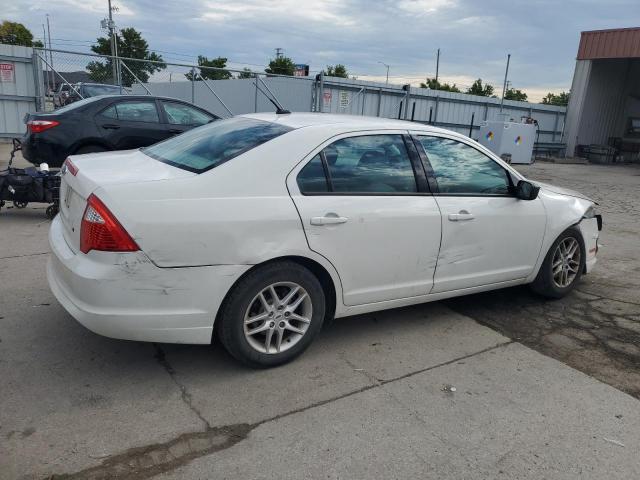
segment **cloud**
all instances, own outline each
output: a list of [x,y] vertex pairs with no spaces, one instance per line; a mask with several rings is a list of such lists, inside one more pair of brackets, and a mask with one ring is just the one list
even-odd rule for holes
[[[235,65],[262,70],[279,46],[296,62],[310,64],[312,71],[319,71],[329,64],[342,63],[356,76],[384,79],[386,71],[379,61],[390,64],[391,82],[419,84],[421,80],[435,75],[436,49],[441,48],[440,78],[466,88],[478,77],[501,89],[507,53],[512,54],[509,78],[515,88],[524,89],[532,98],[543,91],[569,90],[581,30],[631,26],[628,19],[640,19],[640,3],[636,0],[567,0],[560,2],[549,0],[512,1],[504,0],[322,0],[194,0],[169,1],[147,0],[113,0],[121,9],[113,15],[118,27],[133,27],[140,30],[152,49],[159,51],[167,61],[192,62],[198,54],[210,57],[225,56]],[[4,17],[25,23],[37,37],[41,36],[44,13],[50,13],[54,46],[67,49],[87,51],[93,39],[105,33],[99,29],[99,21],[107,15],[106,0],[61,0],[54,5],[42,0],[5,0]]]

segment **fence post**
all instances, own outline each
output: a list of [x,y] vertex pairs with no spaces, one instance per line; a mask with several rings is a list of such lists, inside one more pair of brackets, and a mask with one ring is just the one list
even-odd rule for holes
[[406,120],[408,117],[409,108],[410,94],[410,84],[407,84],[402,87],[406,91],[404,105],[404,119]]
[[474,125],[475,112],[472,113],[471,121],[469,129],[469,138],[472,138],[472,133]]
[[559,118],[559,112],[556,111],[555,115],[555,119],[553,131],[552,140],[554,143],[556,140],[556,133],[558,128]]
[[35,95],[37,98],[36,106],[36,110],[42,111],[46,111],[46,94],[43,75],[42,63],[38,54],[35,49],[33,50],[32,57],[32,61],[35,89]]
[[254,98],[254,112],[257,113],[258,111],[258,75],[256,72],[254,75],[255,82],[254,80],[255,85]]
[[320,106],[319,111],[320,113],[324,113],[324,71],[320,71]]
[[191,72],[191,103],[195,103],[195,67],[192,67]]
[[382,88],[379,88],[378,93],[378,98],[377,113],[377,117],[380,117],[381,110],[382,96]]

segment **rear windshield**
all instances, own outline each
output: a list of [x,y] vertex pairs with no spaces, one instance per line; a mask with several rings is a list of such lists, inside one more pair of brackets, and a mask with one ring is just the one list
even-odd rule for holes
[[105,85],[84,85],[84,96],[94,96],[112,94],[117,94],[121,93],[121,87],[117,86]]
[[142,149],[144,153],[157,160],[194,173],[202,173],[279,136],[293,129],[279,124],[246,118],[236,117],[229,119],[221,120],[186,132],[178,136],[146,148]]
[[94,102],[100,100],[100,98],[94,97],[85,98],[64,106],[55,110],[55,113],[64,113],[82,107],[86,105]]

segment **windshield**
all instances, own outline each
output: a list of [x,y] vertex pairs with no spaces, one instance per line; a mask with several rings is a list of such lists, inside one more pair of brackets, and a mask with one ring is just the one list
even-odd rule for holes
[[142,152],[159,161],[196,173],[201,173],[211,169],[227,161],[293,129],[279,124],[241,117],[236,117],[229,119],[221,120],[192,130],[173,138],[143,149]]
[[83,94],[86,98],[86,96],[93,96],[111,94],[119,94],[122,88],[118,86],[106,85],[85,85]]

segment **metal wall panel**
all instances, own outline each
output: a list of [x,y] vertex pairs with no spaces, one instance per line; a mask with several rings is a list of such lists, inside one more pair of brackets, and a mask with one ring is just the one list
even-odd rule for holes
[[36,110],[36,83],[34,77],[34,70],[32,62],[32,48],[0,44],[0,63],[6,63],[14,65],[14,82],[0,82],[0,138],[8,138],[20,136],[24,133],[25,127],[23,121],[24,115],[28,112]]
[[584,105],[579,123],[576,142],[580,144],[607,144],[608,138],[614,136],[621,136],[621,132],[616,131],[624,108],[625,100],[624,92],[629,65],[627,60],[603,60],[601,61],[593,61],[589,78]]
[[[320,111],[331,113],[374,116],[411,119],[412,113],[415,121],[431,124],[463,133],[468,134],[473,115],[475,139],[481,121],[505,118],[519,121],[522,116],[531,116],[538,121],[540,131],[539,142],[560,142],[566,108],[525,102],[505,101],[501,117],[499,99],[418,88],[410,88],[409,103],[406,107],[406,93],[400,86],[381,83],[331,77],[325,77],[323,81],[324,92],[320,92],[319,83],[309,78],[266,77],[265,81],[284,107],[292,111]],[[256,107],[254,79],[230,79],[207,82],[235,114],[275,110],[263,94],[259,93]],[[146,83],[146,87],[155,95],[167,96],[192,101],[192,83],[187,81],[180,82]],[[194,82],[193,102],[221,116],[227,115],[224,109],[202,82]],[[144,93],[144,87],[136,85],[133,92]],[[403,108],[400,113],[401,101]]]
[[582,32],[579,46],[577,60],[601,59],[622,58],[640,58],[640,28],[624,28],[622,29],[617,29],[590,31]]

